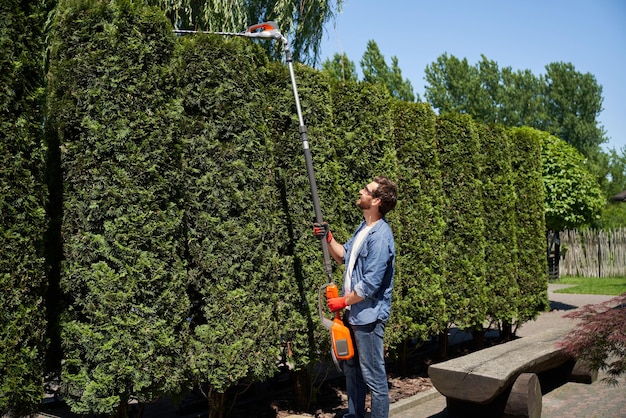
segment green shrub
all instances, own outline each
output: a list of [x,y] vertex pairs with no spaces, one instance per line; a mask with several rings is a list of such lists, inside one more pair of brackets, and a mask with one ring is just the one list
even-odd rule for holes
[[46,279],[44,238],[47,225],[46,215],[45,162],[46,149],[41,130],[42,120],[41,105],[43,94],[42,32],[44,15],[37,1],[3,1],[0,7],[0,159],[0,280],[1,308],[0,321],[0,415],[24,416],[34,411],[43,396],[44,357],[45,353],[46,309],[45,303]]
[[541,132],[530,128],[516,128],[509,131],[512,152],[511,157],[514,176],[514,185],[517,195],[515,210],[517,215],[518,265],[517,283],[519,288],[517,324],[521,324],[536,317],[549,306],[547,291],[547,264],[545,234],[544,201],[544,186],[542,181],[541,154]]
[[120,2],[68,0],[59,3],[50,34],[51,55],[49,97],[51,126],[59,140],[63,178],[63,213],[64,261],[61,274],[61,287],[70,303],[63,326],[64,359],[62,379],[67,401],[76,413],[118,413],[122,415],[131,396],[142,402],[179,391],[184,384],[185,361],[179,356],[185,349],[188,307],[183,233],[181,145],[176,130],[183,111],[174,97],[169,67],[174,51],[174,41],[169,24],[160,11],[125,1]]
[[442,278],[443,264],[443,233],[444,229],[443,210],[443,190],[438,148],[435,133],[436,116],[429,105],[397,101],[393,103],[393,115],[398,175],[399,198],[393,223],[397,253],[392,312],[387,334],[391,343],[401,347],[400,355],[405,362],[408,355],[406,351],[408,341],[414,339],[425,341],[431,336],[437,334],[447,326]]
[[480,145],[477,127],[468,115],[448,114],[439,118],[436,131],[439,148],[445,200],[443,213],[445,222],[444,238],[444,271],[443,290],[446,300],[446,308],[448,321],[461,328],[481,329],[486,316],[487,304],[485,249],[481,172],[485,163],[480,153]]

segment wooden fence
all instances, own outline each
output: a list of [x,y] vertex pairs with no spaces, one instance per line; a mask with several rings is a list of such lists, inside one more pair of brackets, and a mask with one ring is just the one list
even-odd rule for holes
[[560,232],[560,258],[558,266],[560,275],[595,277],[603,277],[626,276],[626,227],[607,231],[602,230],[566,231]]

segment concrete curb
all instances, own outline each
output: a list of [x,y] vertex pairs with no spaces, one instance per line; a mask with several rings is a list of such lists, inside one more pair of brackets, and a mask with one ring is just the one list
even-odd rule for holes
[[421,392],[408,398],[402,399],[390,405],[390,417],[395,415],[406,411],[436,398],[442,396],[434,387],[426,391]]

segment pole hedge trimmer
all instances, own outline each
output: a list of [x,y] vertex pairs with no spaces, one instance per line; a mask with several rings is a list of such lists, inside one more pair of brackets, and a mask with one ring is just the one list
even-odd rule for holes
[[[187,34],[202,33],[229,36],[239,36],[251,38],[259,38],[280,40],[283,44],[291,80],[299,123],[299,130],[306,166],[313,203],[316,223],[322,224],[323,220],[317,187],[315,178],[311,152],[308,139],[307,130],[303,117],[293,67],[293,59],[288,40],[280,32],[276,23],[269,21],[250,26],[245,32],[209,32],[190,30],[173,30],[179,34]],[[332,320],[325,317],[322,307],[324,305],[323,298],[325,292],[327,299],[339,296],[337,287],[333,282],[331,260],[327,240],[321,239],[324,264],[323,268],[329,282],[320,287],[319,292],[318,304],[320,319],[324,327],[330,331],[332,348],[331,353],[335,365],[339,369],[338,360],[347,360],[355,354],[349,330],[340,319],[340,313],[336,312]]]

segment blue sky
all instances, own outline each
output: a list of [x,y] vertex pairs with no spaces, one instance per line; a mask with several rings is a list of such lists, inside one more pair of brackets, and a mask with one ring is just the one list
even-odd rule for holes
[[545,73],[545,65],[554,62],[570,62],[579,73],[592,73],[603,90],[603,110],[598,117],[610,141],[602,146],[606,149],[626,150],[626,0],[516,0],[429,0],[344,0],[343,9],[334,22],[327,23],[322,42],[321,61],[343,51],[355,63],[360,74],[360,61],[370,38],[376,41],[389,66],[393,55],[397,57],[404,77],[410,80],[415,92],[424,97],[424,69],[444,53],[467,59],[470,65],[477,65],[483,53],[489,60],[497,62],[500,68],[510,67],[514,70],[530,69],[536,76]]

